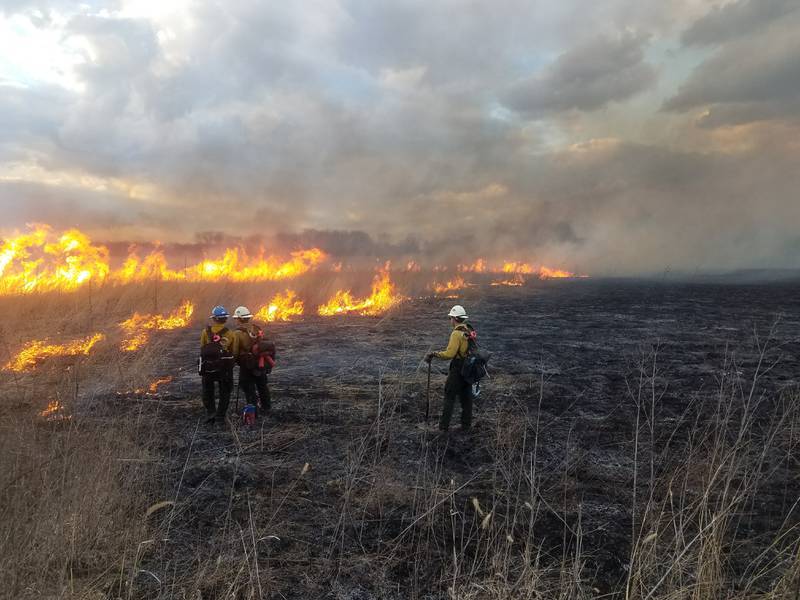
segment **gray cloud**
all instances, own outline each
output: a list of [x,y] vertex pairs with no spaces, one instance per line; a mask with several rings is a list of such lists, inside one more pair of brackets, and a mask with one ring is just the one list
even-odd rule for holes
[[[697,33],[684,35],[681,64],[696,64],[701,37],[718,45],[676,93],[672,78],[655,79],[669,56],[659,54],[667,41],[690,29],[695,2],[635,3],[627,0],[593,3],[573,1],[545,6],[513,0],[484,5],[319,0],[312,12],[302,5],[253,2],[194,2],[169,37],[159,23],[85,11],[72,19],[65,32],[90,46],[78,73],[84,92],[40,84],[2,89],[0,100],[0,202],[11,207],[6,226],[20,226],[31,220],[48,220],[120,238],[193,240],[197,231],[218,231],[243,240],[253,235],[288,243],[322,242],[342,253],[402,253],[416,249],[440,257],[495,256],[547,261],[594,273],[658,271],[665,267],[787,265],[798,237],[788,224],[797,222],[798,151],[789,126],[761,132],[732,152],[713,136],[719,124],[785,119],[797,113],[789,16],[765,21],[741,39]],[[2,179],[2,168],[22,162],[51,175],[48,183]],[[669,96],[669,112],[659,112],[652,97]],[[694,128],[695,107],[711,109]],[[646,132],[631,140],[620,132]],[[95,179],[113,181],[104,189]],[[71,10],[66,2],[51,10]]]
[[365,231],[338,231],[309,229],[298,233],[280,233],[275,236],[274,240],[278,247],[289,249],[313,247],[320,248],[335,258],[366,257],[392,257],[417,255],[420,251],[420,246],[417,240],[410,236],[399,243],[391,243],[375,239]]
[[515,243],[524,245],[526,233],[539,234],[537,227],[553,232],[555,222],[567,222],[582,242],[546,240],[541,249],[550,256],[567,256],[595,272],[632,272],[653,269],[653,257],[658,256],[661,265],[677,268],[733,268],[742,264],[761,266],[794,264],[797,258],[785,246],[786,240],[794,237],[792,223],[800,218],[800,205],[787,202],[792,186],[800,184],[797,157],[780,159],[758,154],[719,156],[669,150],[658,147],[624,143],[613,147],[551,156],[538,173],[540,180],[529,179],[518,201],[519,205],[496,224],[507,236],[504,250],[509,252]]
[[[682,110],[707,104],[784,100],[797,97],[800,93],[800,37],[796,36],[797,28],[786,25],[772,35],[770,45],[764,46],[765,39],[741,41],[727,45],[716,54],[700,65],[675,96],[667,102],[666,107],[673,110]],[[794,23],[800,23],[800,19],[796,19]]]
[[780,19],[800,9],[795,0],[737,0],[714,8],[690,26],[682,35],[682,41],[686,44],[696,44],[700,45],[720,43],[749,34],[776,20]]
[[697,125],[703,128],[712,129],[720,127],[741,125],[764,121],[797,118],[800,114],[800,98],[791,98],[787,100],[717,104],[708,108],[707,112],[697,120]]
[[60,125],[67,116],[68,107],[72,100],[71,94],[56,86],[41,86],[33,90],[9,86],[0,88],[0,128],[4,133],[0,138],[0,161],[5,162],[14,161],[34,156],[43,156],[52,152],[52,141],[56,136]]
[[115,229],[135,226],[152,227],[154,223],[160,223],[161,219],[156,218],[155,212],[135,203],[120,193],[98,190],[89,190],[61,185],[38,184],[21,181],[2,181],[0,185],[0,203],[3,207],[5,217],[9,222],[17,224],[32,223],[53,223],[63,227],[88,227],[93,229],[100,228],[111,231]]
[[153,25],[144,19],[111,19],[103,17],[80,15],[71,20],[68,29],[68,35],[80,35],[89,41],[93,50],[92,58],[78,71],[82,78],[96,90],[101,87],[116,90],[131,83],[130,78],[145,74],[159,53],[159,46]]
[[709,112],[698,121],[699,126],[710,128],[776,119],[794,119],[800,117],[800,38],[797,33],[800,28],[800,4],[784,2],[738,2],[713,11],[698,21],[686,31],[683,37],[686,44],[718,43],[715,52],[699,65],[674,96],[668,99],[663,108],[670,111],[686,111],[705,106]]
[[644,48],[646,36],[623,35],[616,38],[600,37],[580,45],[564,53],[549,67],[534,77],[517,83],[507,95],[506,102],[510,108],[529,116],[538,117],[554,112],[573,110],[594,110],[606,106],[609,102],[625,100],[652,85],[656,79],[656,70],[645,61]]

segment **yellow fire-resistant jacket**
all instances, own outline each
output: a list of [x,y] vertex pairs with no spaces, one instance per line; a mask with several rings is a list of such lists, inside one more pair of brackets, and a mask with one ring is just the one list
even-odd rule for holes
[[462,358],[466,357],[468,349],[468,339],[466,335],[468,329],[464,323],[455,326],[450,336],[448,345],[446,349],[442,351],[434,353],[434,357],[447,360],[455,358]]
[[232,352],[235,357],[239,357],[240,354],[249,352],[254,344],[254,339],[250,336],[250,332],[254,332],[258,328],[264,329],[257,324],[258,323],[250,322],[251,323],[242,324],[238,326],[234,333],[233,349]]
[[[221,324],[214,324],[210,326],[213,333],[219,333],[223,328],[227,328],[229,330],[222,336],[221,343],[224,349],[231,350],[232,353],[235,346],[235,332],[230,329],[227,325]],[[210,342],[207,333],[207,328],[203,328],[200,340],[200,345],[201,349],[205,345]]]

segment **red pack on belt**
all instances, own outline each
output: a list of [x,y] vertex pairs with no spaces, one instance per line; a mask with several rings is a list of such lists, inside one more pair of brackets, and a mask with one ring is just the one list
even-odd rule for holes
[[256,407],[251,404],[246,404],[243,409],[242,415],[243,425],[254,425],[256,421]]

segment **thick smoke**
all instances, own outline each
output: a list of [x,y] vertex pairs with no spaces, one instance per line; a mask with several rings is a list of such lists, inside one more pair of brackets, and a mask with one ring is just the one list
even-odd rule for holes
[[[426,257],[430,260],[458,261],[482,256],[541,262],[597,275],[796,266],[799,239],[800,125],[800,4],[784,1],[736,0],[719,8],[693,0],[658,3],[570,1],[547,7],[509,0],[488,4],[322,0],[311,11],[303,3],[195,2],[145,15],[125,1],[78,3],[19,0],[4,5],[0,18],[30,21],[30,50],[51,57],[53,48],[37,45],[37,31],[60,41],[66,63],[59,73],[0,70],[0,203],[4,208],[4,230],[46,220],[56,227],[77,226],[99,240],[180,243],[185,253],[234,241],[248,245],[316,245],[342,256]],[[196,232],[223,232],[224,240],[196,239]]]
[[274,237],[273,242],[275,247],[282,249],[317,247],[336,258],[364,257],[373,258],[395,258],[419,255],[421,250],[418,242],[414,239],[410,238],[398,243],[376,240],[365,231],[344,231],[316,230],[310,229],[297,234],[280,233]]

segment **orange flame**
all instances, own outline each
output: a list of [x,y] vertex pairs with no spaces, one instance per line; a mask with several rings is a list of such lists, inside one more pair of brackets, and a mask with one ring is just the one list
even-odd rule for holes
[[41,360],[48,357],[88,355],[94,346],[105,338],[103,334],[97,333],[88,337],[63,344],[49,344],[44,341],[34,341],[16,355],[10,362],[5,365],[5,369],[18,372],[33,368]]
[[371,295],[363,299],[354,298],[351,291],[340,290],[325,304],[318,308],[318,314],[322,316],[329,316],[354,313],[364,316],[377,316],[388,310],[404,299],[398,292],[391,280],[387,263],[379,272],[373,280]]
[[61,404],[56,400],[54,400],[49,402],[47,407],[39,413],[40,416],[45,417],[54,413],[61,409]]
[[155,380],[149,384],[146,390],[142,388],[138,388],[133,392],[136,394],[142,394],[153,395],[157,393],[159,386],[164,385],[169,383],[173,380],[173,376],[167,376]]
[[456,276],[454,279],[450,280],[443,284],[434,284],[433,289],[436,294],[443,294],[465,288],[467,285],[464,279],[460,276]]
[[121,284],[157,279],[165,281],[263,281],[293,278],[308,272],[328,257],[318,247],[291,252],[289,260],[264,255],[263,251],[255,257],[250,257],[240,248],[228,248],[219,260],[208,259],[181,270],[170,269],[161,249],[156,249],[143,259],[133,250],[119,269],[111,271],[107,247],[92,244],[88,236],[76,230],[69,230],[57,236],[48,225],[35,225],[30,232],[9,238],[0,244],[0,293],[5,295],[57,290],[71,291],[93,281]]
[[186,273],[172,270],[168,267],[167,262],[161,250],[157,249],[141,260],[135,251],[131,252],[121,268],[112,274],[113,281],[122,284],[147,281],[156,279],[164,281],[176,281],[186,279]]
[[[119,285],[154,280],[192,282],[227,281],[236,282],[269,281],[289,279],[308,273],[329,258],[322,250],[315,248],[298,250],[285,257],[267,255],[263,249],[255,255],[249,255],[243,248],[226,248],[220,258],[204,260],[177,270],[170,266],[161,248],[157,248],[142,258],[133,249],[119,268],[111,269],[108,250],[103,246],[93,244],[87,235],[75,229],[57,233],[47,225],[33,225],[28,232],[0,241],[0,295],[21,294],[59,290],[71,291],[93,282]],[[497,284],[520,285],[525,280],[521,276],[537,276],[541,279],[576,277],[569,271],[517,261],[505,261],[491,265],[482,257],[473,262],[459,265],[457,271],[463,273],[501,273],[515,276]],[[348,310],[347,306],[358,306],[362,301],[342,295],[334,312],[359,312],[363,309]],[[419,272],[421,266],[413,259],[405,265],[405,272]],[[334,272],[351,270],[353,265],[337,263],[330,266]],[[434,273],[448,272],[447,266],[433,266]]]
[[121,268],[113,273],[112,277],[115,282],[122,283],[138,282],[156,279],[167,281],[226,281],[241,282],[276,280],[296,277],[309,271],[323,261],[326,257],[325,253],[316,248],[292,252],[290,259],[285,261],[275,257],[266,257],[262,254],[251,258],[238,248],[228,248],[222,258],[217,260],[208,259],[180,271],[170,270],[161,250],[156,250],[141,261],[135,253],[130,255]]
[[170,383],[174,379],[170,376],[165,376],[167,377],[160,378],[154,381],[148,386],[148,390],[151,394],[155,394],[159,386]]
[[275,280],[296,277],[307,272],[324,260],[326,256],[324,252],[316,248],[292,252],[290,261],[282,261],[274,257],[268,257],[260,256],[252,259],[247,257],[244,253],[235,248],[226,250],[225,254],[221,260],[207,260],[192,268],[188,271],[190,280],[217,280],[226,279],[237,282]]
[[565,270],[553,269],[549,268],[545,266],[541,266],[539,270],[539,279],[558,278],[572,278],[577,276],[575,274]]
[[45,225],[36,225],[30,233],[17,236],[4,241],[0,246],[0,294],[21,293],[56,290],[73,290],[92,280],[103,280],[109,273],[107,248],[92,245],[88,237],[76,230],[69,230],[56,238],[49,227]]
[[527,274],[533,274],[535,271],[534,267],[529,264],[525,263],[515,262],[504,262],[501,269],[502,273]]
[[526,283],[526,279],[523,275],[519,273],[515,273],[513,277],[509,279],[502,280],[498,280],[491,282],[491,286],[504,286],[517,287],[522,286]]
[[165,376],[152,381],[147,387],[137,388],[131,391],[117,391],[116,395],[121,397],[139,396],[151,396],[158,395],[158,390],[160,386],[165,385],[173,381],[173,376]]
[[568,278],[575,277],[575,274],[565,270],[555,269],[545,266],[541,266],[537,269],[528,263],[514,262],[504,262],[501,270],[505,273],[524,274],[528,275],[533,274],[537,274],[539,279],[558,278]]
[[485,260],[479,257],[474,263],[467,265],[458,265],[458,270],[462,272],[466,272],[483,273],[488,271],[488,266]]
[[287,321],[294,317],[303,315],[304,311],[304,302],[298,299],[296,293],[292,290],[287,290],[282,294],[275,295],[269,303],[257,311],[255,317],[267,322],[282,321]]
[[55,421],[70,420],[72,416],[64,414],[64,407],[57,399],[49,402],[47,407],[43,410],[39,412],[39,416],[44,418],[49,421]]
[[119,324],[127,335],[126,339],[121,343],[121,350],[129,352],[137,350],[147,343],[151,330],[170,330],[184,327],[188,325],[195,308],[193,302],[185,301],[171,313],[166,316],[156,315],[142,315],[136,312],[128,319]]

